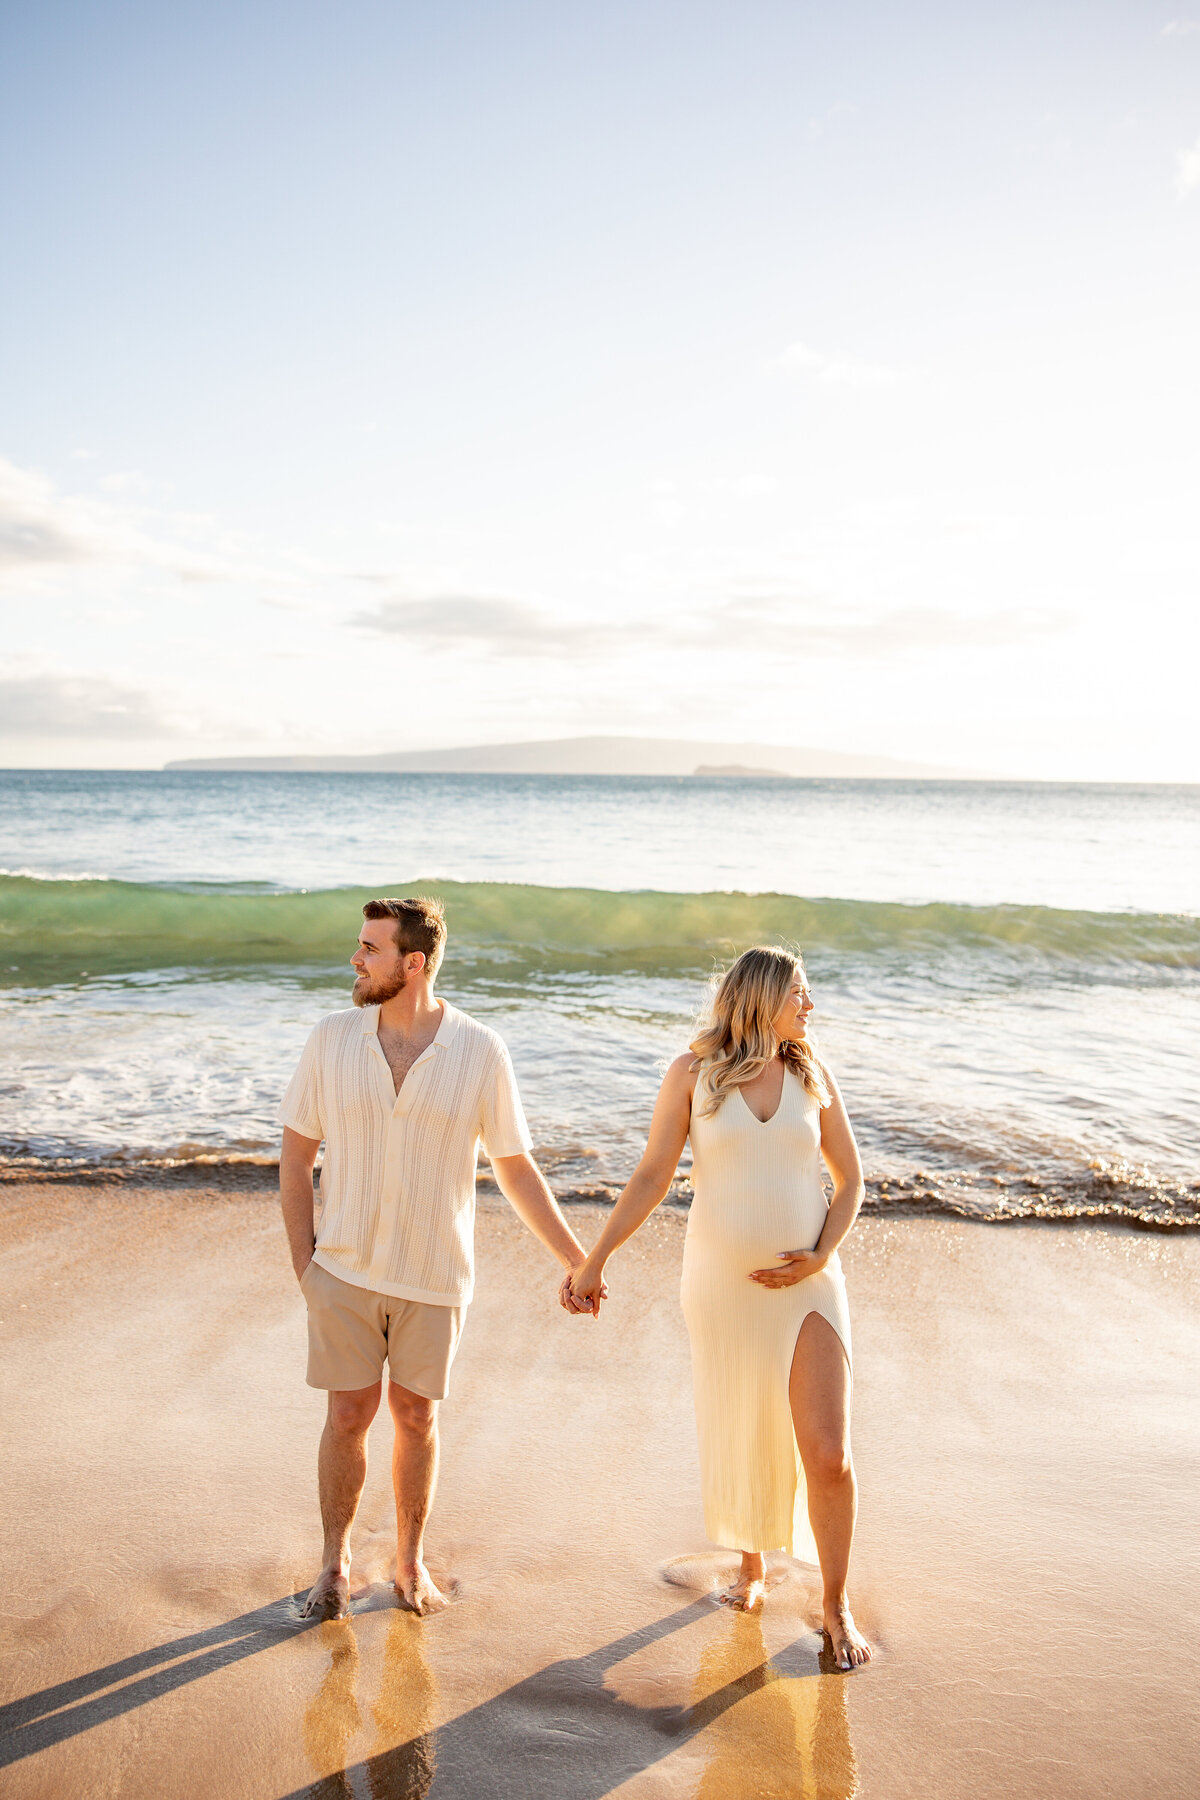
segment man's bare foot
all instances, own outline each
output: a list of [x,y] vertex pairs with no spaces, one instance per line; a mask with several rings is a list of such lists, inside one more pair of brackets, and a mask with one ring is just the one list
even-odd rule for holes
[[716,1596],[717,1602],[738,1611],[751,1612],[758,1610],[762,1605],[766,1591],[765,1579],[761,1576],[750,1576],[741,1573],[730,1586],[718,1592]]
[[450,1603],[433,1581],[422,1561],[399,1567],[394,1584],[402,1605],[423,1617],[445,1609]]
[[347,1616],[349,1611],[349,1578],[338,1569],[322,1571],[301,1609],[300,1617],[324,1620],[334,1620]]
[[844,1599],[839,1602],[827,1603],[824,1608],[824,1624],[831,1643],[834,1659],[838,1668],[848,1670],[862,1665],[872,1659],[872,1648],[855,1625],[848,1603]]

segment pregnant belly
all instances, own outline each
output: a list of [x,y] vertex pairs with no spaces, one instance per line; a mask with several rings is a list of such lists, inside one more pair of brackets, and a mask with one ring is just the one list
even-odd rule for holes
[[780,1251],[814,1248],[827,1216],[827,1202],[818,1182],[773,1193],[754,1192],[710,1194],[702,1182],[697,1182],[689,1213],[688,1240],[693,1249],[712,1253],[731,1263],[744,1265],[746,1271],[771,1266]]

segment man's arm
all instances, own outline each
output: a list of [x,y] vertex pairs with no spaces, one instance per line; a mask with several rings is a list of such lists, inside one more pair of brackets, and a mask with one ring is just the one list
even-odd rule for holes
[[314,1220],[313,1168],[322,1139],[305,1137],[290,1127],[284,1127],[280,1161],[280,1194],[281,1208],[295,1275],[300,1279],[312,1258],[315,1243]]
[[491,1165],[497,1185],[524,1224],[551,1252],[565,1269],[573,1270],[584,1263],[585,1252],[567,1223],[536,1162],[527,1151],[514,1155],[492,1158]]

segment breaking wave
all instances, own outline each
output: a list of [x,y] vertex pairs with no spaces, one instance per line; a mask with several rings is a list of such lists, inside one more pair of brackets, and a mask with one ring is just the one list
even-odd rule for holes
[[[643,968],[699,968],[752,942],[784,939],[810,952],[942,954],[952,951],[1031,955],[1108,968],[1122,964],[1200,970],[1200,918],[1180,914],[1091,912],[1022,905],[907,904],[733,892],[669,893],[405,879],[392,883],[391,892],[437,894],[445,900],[453,951],[509,952],[526,962],[537,956],[594,960],[628,959]],[[11,986],[163,968],[227,969],[341,964],[352,950],[365,889],[340,887],[313,891],[281,891],[244,885],[142,884],[102,879],[49,880],[27,875],[0,875],[0,983]]]

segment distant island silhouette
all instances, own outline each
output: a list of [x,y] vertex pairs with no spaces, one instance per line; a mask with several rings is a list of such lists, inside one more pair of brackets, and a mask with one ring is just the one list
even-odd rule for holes
[[925,779],[988,779],[982,772],[897,759],[801,747],[616,736],[595,736],[362,755],[307,755],[231,756],[174,760],[163,765],[167,771],[318,772],[426,772],[431,773],[647,776],[777,776],[797,778]]
[[773,768],[758,767],[735,763],[710,765],[702,763],[691,772],[695,778],[762,778],[785,779],[793,778],[784,771]]

